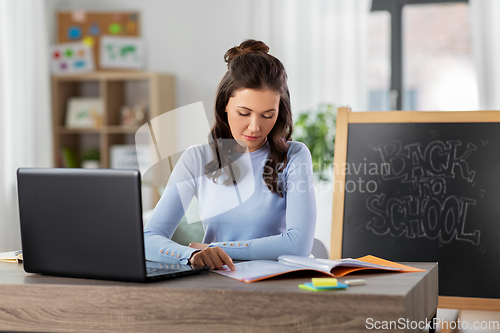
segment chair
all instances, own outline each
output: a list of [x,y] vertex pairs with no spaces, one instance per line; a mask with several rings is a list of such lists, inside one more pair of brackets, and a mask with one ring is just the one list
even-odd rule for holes
[[318,239],[314,238],[313,247],[311,253],[312,256],[314,256],[314,258],[329,259],[329,254],[327,249],[323,242]]

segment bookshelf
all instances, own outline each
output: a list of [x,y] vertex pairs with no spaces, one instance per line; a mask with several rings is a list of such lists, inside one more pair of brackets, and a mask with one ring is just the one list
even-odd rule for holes
[[[75,152],[77,156],[82,156],[83,152],[90,148],[97,148],[100,153],[100,168],[111,168],[110,151],[112,145],[135,144],[135,134],[139,127],[151,119],[176,108],[176,98],[175,79],[172,75],[148,72],[95,72],[83,74],[68,74],[52,76],[52,104],[53,126],[53,140],[54,150],[53,163],[55,167],[65,167],[62,149],[69,148]],[[99,126],[91,128],[70,128],[66,126],[66,120],[68,101],[75,97],[81,97],[100,98],[104,104]],[[139,124],[127,126],[122,125],[121,111],[123,106],[131,106],[144,102],[147,106],[146,116]],[[153,189],[153,205],[158,199],[158,191]]]

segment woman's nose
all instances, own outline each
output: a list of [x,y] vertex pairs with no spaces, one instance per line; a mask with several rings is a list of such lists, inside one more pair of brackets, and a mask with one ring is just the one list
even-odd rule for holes
[[251,117],[250,122],[248,128],[250,131],[254,132],[258,132],[260,130],[260,126],[259,121],[257,118],[258,117]]

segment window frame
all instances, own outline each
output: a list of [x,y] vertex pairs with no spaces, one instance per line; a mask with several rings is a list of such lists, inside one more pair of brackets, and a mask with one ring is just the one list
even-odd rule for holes
[[428,4],[457,3],[468,3],[468,0],[372,0],[372,6],[371,11],[388,11],[391,17],[390,60],[391,73],[389,99],[390,110],[403,110],[403,104],[404,93],[403,81],[403,26],[402,22],[403,8],[405,5]]

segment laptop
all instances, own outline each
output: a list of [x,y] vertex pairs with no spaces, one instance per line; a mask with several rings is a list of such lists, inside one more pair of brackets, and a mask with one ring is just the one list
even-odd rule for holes
[[19,168],[17,174],[22,246],[25,272],[70,277],[144,282],[177,277],[208,271],[209,267],[193,267],[185,265],[174,259],[168,263],[147,262],[145,258],[142,213],[140,172],[135,170],[52,168]]

